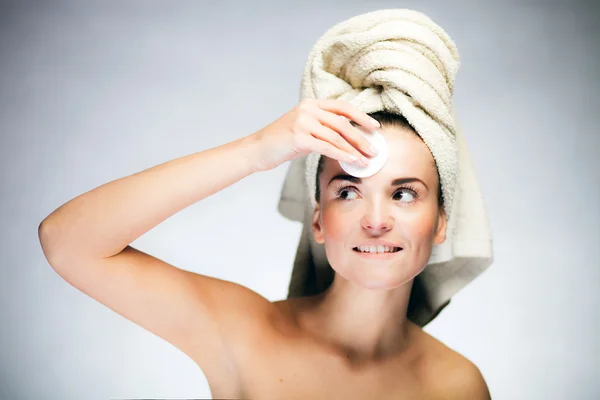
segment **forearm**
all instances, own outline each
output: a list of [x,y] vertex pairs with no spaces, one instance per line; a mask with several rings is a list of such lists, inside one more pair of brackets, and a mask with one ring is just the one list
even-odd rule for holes
[[259,170],[259,152],[253,136],[248,136],[214,148],[175,159],[140,172],[102,185],[69,201],[50,214],[40,225],[39,234],[44,252],[51,264],[67,260],[86,258],[104,258],[117,254],[139,237],[171,216],[193,204],[227,187]]

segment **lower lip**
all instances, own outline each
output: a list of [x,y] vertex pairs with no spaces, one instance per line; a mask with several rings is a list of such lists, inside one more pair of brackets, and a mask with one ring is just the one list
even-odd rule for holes
[[386,259],[391,258],[403,252],[403,250],[400,250],[396,252],[373,253],[367,252],[361,252],[354,250],[352,250],[353,252],[362,257],[364,257],[374,259]]

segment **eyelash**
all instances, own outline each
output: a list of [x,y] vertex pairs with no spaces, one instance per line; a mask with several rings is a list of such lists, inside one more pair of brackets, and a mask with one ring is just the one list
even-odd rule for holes
[[[410,185],[400,187],[394,192],[394,196],[397,193],[402,190],[408,190],[415,200],[418,199],[419,195],[415,187]],[[339,199],[339,197],[342,192],[349,189],[355,190],[357,189],[353,186],[341,186],[335,190],[336,198],[337,199]],[[349,201],[346,199],[340,199],[342,201]]]

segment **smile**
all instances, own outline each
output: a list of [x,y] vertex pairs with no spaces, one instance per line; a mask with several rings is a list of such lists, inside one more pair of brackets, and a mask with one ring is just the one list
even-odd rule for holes
[[400,252],[403,249],[399,247],[383,246],[360,246],[358,247],[354,247],[353,250],[355,252],[365,256],[379,256],[388,255]]

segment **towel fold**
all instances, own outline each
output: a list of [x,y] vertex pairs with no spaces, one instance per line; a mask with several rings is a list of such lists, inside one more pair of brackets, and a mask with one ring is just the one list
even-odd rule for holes
[[[402,8],[376,11],[353,17],[334,26],[321,37],[310,52],[301,83],[301,98],[330,99],[346,100],[366,113],[384,111],[403,115],[415,129],[432,153],[438,169],[446,214],[448,218],[447,239],[443,244],[433,246],[432,254],[425,269],[415,278],[407,317],[420,326],[426,326],[450,301],[452,296],[485,270],[493,262],[492,241],[487,214],[467,146],[454,114],[452,103],[455,77],[459,64],[459,55],[454,43],[444,30],[422,13]],[[327,261],[324,246],[315,242],[311,229],[311,222],[315,204],[316,172],[320,154],[313,153],[292,161],[283,184],[278,208],[283,217],[303,223],[287,298],[317,294],[326,289],[333,280],[334,272]]]

